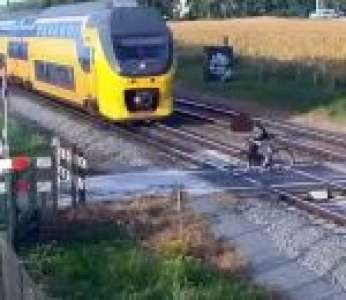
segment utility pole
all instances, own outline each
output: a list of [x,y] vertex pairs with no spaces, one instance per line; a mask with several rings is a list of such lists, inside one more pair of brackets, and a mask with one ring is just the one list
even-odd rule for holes
[[178,14],[179,18],[183,18],[184,17],[188,14],[189,10],[189,6],[188,5],[187,0],[179,0],[177,6],[178,10]]
[[[4,112],[4,122],[2,132],[2,154],[4,159],[9,159],[10,155],[8,139],[8,95],[7,90],[8,86],[7,81],[7,64],[5,60],[4,60],[1,67],[3,71],[2,74],[2,84],[1,97],[3,102]],[[12,186],[11,173],[7,173],[5,176],[5,180],[6,192],[7,196],[6,199],[6,203],[8,215],[8,239],[11,244],[13,240],[15,221],[15,203],[13,203],[12,194]]]
[[316,0],[316,12],[318,13],[320,10],[325,8],[324,1],[325,0]]
[[3,154],[7,159],[9,155],[8,138],[8,106],[7,87],[7,67],[5,61],[3,66],[2,86],[2,97],[4,108],[4,122],[2,134],[3,142]]

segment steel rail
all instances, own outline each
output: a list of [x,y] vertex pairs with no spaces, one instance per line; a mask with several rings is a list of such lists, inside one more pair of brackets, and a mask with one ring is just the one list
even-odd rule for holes
[[[284,128],[288,130],[292,130],[316,138],[321,138],[326,141],[332,143],[341,145],[346,147],[346,135],[340,135],[330,132],[326,133],[326,132],[316,130],[316,129],[299,126],[290,122],[278,121],[273,120],[264,118],[259,118],[257,117],[253,119],[267,124],[274,127],[280,127]],[[175,99],[177,103],[193,106],[210,111],[232,117],[240,116],[240,112],[224,107],[222,108],[215,107],[211,105],[203,103],[197,102],[193,100],[183,98]]]
[[[200,158],[196,158],[193,154],[171,144],[167,138],[158,137],[148,133],[148,130],[128,127],[119,126],[108,122],[104,120],[98,119],[98,124],[106,125],[112,129],[115,129],[124,134],[156,148],[170,156],[173,155],[182,158],[191,162],[197,166],[207,167],[215,169],[237,178],[241,178],[255,186],[251,189],[260,189],[283,197],[285,201],[292,203],[296,206],[313,214],[340,225],[345,226],[346,224],[346,216],[335,212],[329,209],[323,207],[315,203],[310,202],[281,188],[265,184],[259,180],[249,177],[247,173],[230,173],[229,170],[219,166],[209,161],[204,161]],[[158,124],[157,128],[166,130],[166,132],[174,133],[180,137],[184,136],[192,139],[196,142],[206,145],[216,147],[220,150],[227,150],[227,154],[231,150],[225,145],[214,140],[207,141],[200,136],[197,136],[193,134]],[[345,188],[339,184],[338,184],[324,180],[324,179],[309,173],[298,170],[297,174],[299,174],[319,182],[325,185],[331,185],[340,188]],[[95,118],[87,114],[80,110],[68,106],[69,112],[74,114],[87,121],[91,121],[92,120],[95,125]],[[49,101],[49,106],[53,106],[63,112],[66,112],[65,105],[63,111],[61,103]]]
[[[341,161],[346,161],[346,156],[345,154],[322,147],[316,145],[311,142],[306,142],[302,143],[286,138],[282,133],[276,135],[277,141],[288,146],[292,146],[303,151],[306,150],[316,155],[322,155],[326,157]],[[175,111],[180,114],[206,121],[213,123],[213,127],[215,128],[219,127],[219,131],[222,128],[226,129],[230,128],[230,123],[225,121],[221,120],[208,116],[204,116],[195,112],[186,109],[176,108]],[[210,108],[214,110],[219,113],[228,114],[234,116],[238,115],[236,114],[230,113],[226,111],[222,111],[221,109],[211,107],[212,106],[207,106],[208,110]],[[188,104],[193,103],[192,105],[199,106],[204,106],[204,104],[198,103],[196,105],[191,101],[189,101]],[[345,145],[346,148],[346,142]]]

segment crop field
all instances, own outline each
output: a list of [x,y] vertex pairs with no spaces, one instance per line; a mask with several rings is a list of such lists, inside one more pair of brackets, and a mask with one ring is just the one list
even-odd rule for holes
[[333,117],[345,119],[346,111],[345,105],[346,77],[346,20],[326,20],[322,21],[297,19],[285,19],[266,17],[251,18],[224,20],[191,21],[171,22],[170,26],[174,34],[179,62],[178,77],[180,81],[201,89],[210,90],[210,86],[205,86],[201,75],[201,57],[204,45],[222,45],[225,37],[229,37],[229,43],[233,46],[236,59],[235,73],[237,81],[228,85],[215,87],[214,93],[220,92],[223,96],[243,96],[248,99],[267,104],[272,104],[304,112],[315,110],[322,110]]
[[170,24],[176,38],[181,46],[197,46],[213,44],[222,44],[225,36],[229,37],[231,43],[239,55],[269,58],[281,61],[282,60],[296,61],[305,60],[311,61],[316,60],[331,61],[346,60],[346,21],[337,20],[335,21],[316,21],[292,19],[265,18],[255,18],[237,19],[221,21],[201,21],[173,22]]

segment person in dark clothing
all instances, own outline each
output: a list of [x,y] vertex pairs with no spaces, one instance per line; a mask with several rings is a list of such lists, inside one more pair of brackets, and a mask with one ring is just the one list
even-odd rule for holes
[[264,142],[268,141],[271,139],[269,134],[263,125],[258,121],[256,121],[254,127],[255,135],[253,139],[251,140],[249,144],[248,155],[248,162],[249,166],[261,166],[261,165],[265,166],[269,163],[268,158],[266,155],[264,155],[259,151],[261,146]]

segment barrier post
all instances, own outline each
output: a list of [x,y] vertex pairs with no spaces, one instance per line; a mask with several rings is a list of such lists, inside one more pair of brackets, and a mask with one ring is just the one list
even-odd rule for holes
[[71,161],[70,165],[71,177],[71,190],[72,204],[73,208],[76,208],[77,206],[77,202],[78,192],[77,193],[78,186],[78,177],[77,173],[78,169],[78,152],[76,144],[73,144],[71,150]]
[[87,165],[85,156],[83,152],[80,152],[78,156],[79,156],[79,165],[78,163],[79,177],[79,200],[81,203],[85,203],[86,201],[86,173]]
[[52,169],[53,176],[52,181],[52,193],[53,209],[53,213],[54,215],[56,211],[57,213],[58,204],[60,196],[60,176],[59,171],[60,159],[60,155],[59,151],[60,147],[60,140],[57,136],[52,139],[51,148]]

